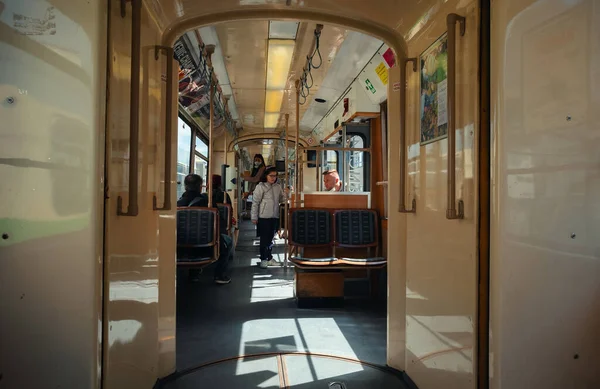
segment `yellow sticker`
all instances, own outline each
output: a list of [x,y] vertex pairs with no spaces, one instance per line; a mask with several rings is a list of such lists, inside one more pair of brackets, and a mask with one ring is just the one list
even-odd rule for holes
[[376,67],[375,71],[379,77],[384,86],[388,84],[388,70],[384,63],[382,62]]

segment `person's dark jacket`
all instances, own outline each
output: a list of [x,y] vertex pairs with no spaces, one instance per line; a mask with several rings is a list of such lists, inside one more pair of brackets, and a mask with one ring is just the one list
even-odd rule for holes
[[[202,193],[194,191],[186,191],[177,202],[177,207],[185,207],[189,206],[198,207],[208,207],[208,197],[207,193]],[[224,203],[231,205],[231,200],[228,194],[218,189],[213,189],[213,207],[217,208],[215,204]],[[219,217],[220,233],[223,235],[228,235],[227,227],[228,223],[226,215],[223,209],[219,209]]]

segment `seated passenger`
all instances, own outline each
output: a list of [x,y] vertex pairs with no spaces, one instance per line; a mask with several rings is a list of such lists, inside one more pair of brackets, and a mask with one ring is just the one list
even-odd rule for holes
[[[217,204],[226,204],[231,205],[232,203],[229,194],[223,191],[221,187],[221,176],[214,174],[212,177],[212,201],[213,207],[217,207],[216,203]],[[220,226],[221,234],[229,235],[230,231],[227,230],[227,226],[229,223],[224,213],[220,213]],[[208,206],[207,204],[202,206]]]
[[341,191],[342,187],[342,183],[338,174],[337,170],[333,169],[332,170],[328,170],[323,173],[324,178],[323,179],[325,190],[332,192],[337,192]]
[[[190,174],[184,179],[185,191],[182,196],[177,202],[177,207],[208,207],[208,197],[206,193],[200,193],[203,181],[199,175],[195,174]],[[232,280],[226,274],[229,265],[229,261],[233,255],[233,244],[232,240],[227,234],[220,233],[220,254],[216,264],[214,276],[214,281],[219,284],[227,284]],[[196,281],[200,272],[198,269],[190,269],[190,277]]]
[[213,174],[212,179],[213,204],[222,203],[231,205],[232,203],[229,194],[225,192],[221,186],[222,184],[222,176],[215,174]]

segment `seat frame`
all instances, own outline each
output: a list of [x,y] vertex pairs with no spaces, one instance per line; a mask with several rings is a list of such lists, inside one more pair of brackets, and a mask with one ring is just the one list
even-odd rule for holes
[[[307,258],[297,254],[290,257],[290,260],[296,268],[307,270],[310,269],[352,269],[361,268],[378,269],[386,267],[388,259],[378,256],[379,248],[379,220],[377,211],[370,209],[340,209],[318,208],[294,208],[289,211],[290,223],[289,246],[298,248],[303,251],[304,248],[332,247],[332,257],[316,258]],[[328,213],[330,218],[333,231],[328,243],[324,244],[303,244],[294,241],[293,224],[293,214],[302,211],[324,211]],[[373,226],[374,230],[374,238],[372,243],[358,245],[344,244],[339,242],[337,228],[336,215],[342,212],[350,212],[353,211],[359,211],[363,212],[367,211],[373,214],[375,222]],[[335,249],[338,248],[366,248],[370,251],[371,247],[376,247],[376,257],[356,258],[338,257],[335,253]]]
[[231,205],[226,203],[217,203],[216,206],[221,206],[227,209],[227,219],[226,217],[227,223],[226,230],[228,236],[233,237],[232,226],[232,220],[233,209]]
[[191,211],[204,210],[214,214],[213,221],[213,237],[212,241],[206,244],[194,245],[183,245],[177,244],[177,248],[213,248],[213,252],[212,256],[193,261],[186,261],[177,259],[177,266],[192,268],[203,268],[217,261],[220,254],[220,245],[219,212],[217,208],[197,207],[178,207],[176,212],[183,211]]

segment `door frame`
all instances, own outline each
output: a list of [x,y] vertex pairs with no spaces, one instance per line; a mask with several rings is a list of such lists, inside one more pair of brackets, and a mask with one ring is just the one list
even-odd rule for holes
[[490,299],[490,241],[491,183],[491,157],[490,88],[490,42],[491,38],[490,29],[491,15],[490,10],[491,0],[480,0],[479,57],[479,127],[480,131],[478,139],[478,202],[477,219],[478,263],[477,328],[477,389],[489,389],[489,345],[490,323],[489,305]]

